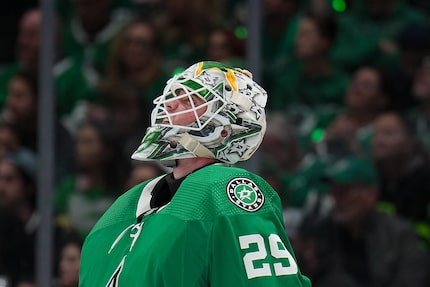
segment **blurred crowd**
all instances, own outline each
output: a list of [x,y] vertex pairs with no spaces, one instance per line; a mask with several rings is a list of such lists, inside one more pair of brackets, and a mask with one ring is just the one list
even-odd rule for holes
[[[285,225],[303,273],[311,278],[314,286],[366,287],[371,286],[427,286],[430,273],[430,2],[424,0],[261,0],[261,84],[268,91],[267,130],[260,150],[259,172],[279,193],[284,209]],[[197,61],[212,60],[247,69],[246,51],[249,8],[247,0],[56,0],[56,17],[54,21],[55,63],[52,73],[54,81],[55,103],[55,176],[53,229],[55,238],[53,287],[77,287],[80,252],[83,240],[97,220],[115,199],[136,183],[167,172],[167,168],[157,164],[131,161],[129,156],[137,147],[149,123],[153,99],[160,94],[168,78]],[[39,57],[42,14],[37,1],[17,1],[12,8],[14,13],[1,17],[2,25],[0,65],[0,286],[35,287],[35,238],[39,224],[36,206],[37,191],[37,163],[38,143]]]

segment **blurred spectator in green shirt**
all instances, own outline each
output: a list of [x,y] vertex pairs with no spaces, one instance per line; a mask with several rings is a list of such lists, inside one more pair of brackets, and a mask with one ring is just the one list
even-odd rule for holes
[[346,287],[379,286],[389,287],[402,286],[426,286],[428,271],[429,254],[420,249],[419,242],[411,223],[400,217],[396,216],[383,214],[377,211],[378,200],[380,193],[378,182],[378,175],[370,159],[359,157],[348,157],[328,166],[324,175],[328,183],[333,203],[332,211],[324,217],[319,217],[312,213],[307,214],[300,227],[299,236],[296,241],[296,254],[303,266],[303,270],[311,278],[313,286],[317,287],[338,286]]
[[58,113],[60,116],[70,114],[76,106],[79,101],[92,100],[94,90],[98,87],[105,72],[108,55],[110,46],[114,38],[121,29],[134,18],[131,10],[123,7],[115,7],[112,0],[72,0],[74,12],[69,19],[63,19],[62,49],[65,57],[56,67],[54,72],[56,79],[56,90],[58,105]]
[[[370,152],[370,144],[373,128],[373,121],[382,111],[389,107],[391,103],[388,90],[388,82],[385,73],[376,67],[370,66],[362,66],[355,71],[347,87],[344,97],[344,107],[339,109],[323,109],[302,111],[301,117],[297,119],[297,123],[301,144],[304,149],[312,148],[313,144],[321,152],[325,153],[326,147],[322,148],[320,144],[325,144],[325,139],[331,127],[336,126],[336,120],[340,123],[348,123],[352,127],[350,136],[359,143],[364,152]],[[296,115],[300,112],[296,110],[291,114]]]
[[427,20],[425,14],[409,5],[405,0],[365,0],[356,3],[353,8],[344,13],[339,15],[339,35],[333,53],[333,57],[337,63],[349,71],[355,70],[359,65],[366,64],[377,64],[397,60],[398,56],[395,39],[402,28],[414,23],[423,23]]
[[54,206],[56,214],[56,220],[59,226],[66,230],[75,230],[84,238],[101,216],[110,206],[118,195],[122,192],[123,182],[127,172],[119,162],[117,155],[117,139],[114,131],[105,123],[85,122],[80,128],[77,136],[75,157],[74,162],[76,166],[76,171],[71,172],[63,177],[59,182],[56,188],[54,199]]
[[293,63],[277,76],[274,91],[268,103],[271,109],[279,109],[283,110],[302,105],[314,108],[324,106],[343,107],[342,99],[349,79],[349,76],[332,63],[329,55],[336,38],[337,28],[336,20],[330,16],[317,15],[309,13],[304,15],[300,18],[299,25],[295,41],[295,48],[294,53],[298,60]]

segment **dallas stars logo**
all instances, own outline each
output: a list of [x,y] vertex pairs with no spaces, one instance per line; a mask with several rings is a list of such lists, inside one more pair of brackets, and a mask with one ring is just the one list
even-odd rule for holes
[[258,210],[263,206],[264,202],[264,195],[258,187],[252,180],[245,178],[234,178],[228,183],[227,188],[227,195],[230,201],[240,208],[246,211],[254,212]]

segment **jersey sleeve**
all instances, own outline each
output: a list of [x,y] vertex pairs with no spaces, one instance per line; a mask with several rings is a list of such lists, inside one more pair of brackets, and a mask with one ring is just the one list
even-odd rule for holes
[[[241,211],[233,215],[221,216],[214,222],[210,249],[212,250],[209,274],[210,287],[243,286],[251,287],[262,286],[301,286],[306,287],[311,285],[309,279],[301,274],[294,254],[285,231],[280,210],[276,208],[267,208],[262,211],[253,212]],[[264,204],[271,204],[269,201]]]

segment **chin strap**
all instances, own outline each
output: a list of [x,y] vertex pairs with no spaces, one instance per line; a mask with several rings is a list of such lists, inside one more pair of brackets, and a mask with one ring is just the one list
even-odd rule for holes
[[199,142],[191,137],[188,133],[184,133],[180,139],[178,141],[184,148],[193,153],[198,157],[209,158],[216,158],[214,154],[207,148],[204,146]]

